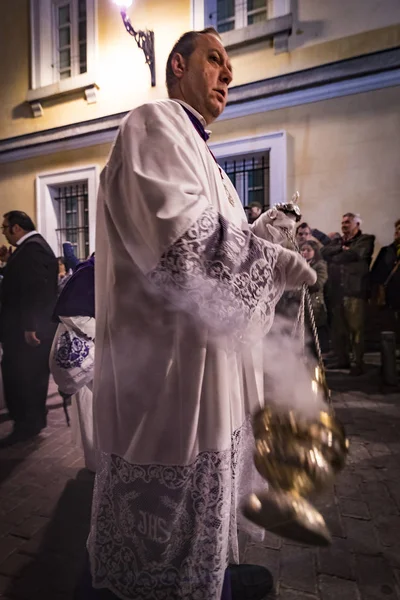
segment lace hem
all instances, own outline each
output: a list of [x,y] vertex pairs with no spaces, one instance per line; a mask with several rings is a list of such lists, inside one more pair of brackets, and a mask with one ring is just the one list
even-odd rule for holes
[[220,600],[224,574],[229,559],[238,562],[237,533],[237,515],[243,494],[249,493],[255,484],[251,477],[253,448],[254,442],[249,421],[233,434],[231,449],[219,452],[201,452],[193,464],[185,466],[133,465],[114,455],[102,455],[97,473],[93,502],[92,527],[88,543],[94,586],[98,588],[107,588],[124,600]]

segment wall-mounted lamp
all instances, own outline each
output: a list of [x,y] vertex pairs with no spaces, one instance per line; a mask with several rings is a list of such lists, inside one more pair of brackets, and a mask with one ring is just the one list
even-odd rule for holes
[[153,88],[156,84],[155,65],[154,38],[154,32],[146,30],[146,31],[139,30],[135,31],[127,14],[126,10],[132,4],[132,0],[114,0],[115,4],[120,7],[120,13],[125,27],[128,33],[133,36],[139,48],[144,52],[146,63],[149,67],[151,75],[151,85]]

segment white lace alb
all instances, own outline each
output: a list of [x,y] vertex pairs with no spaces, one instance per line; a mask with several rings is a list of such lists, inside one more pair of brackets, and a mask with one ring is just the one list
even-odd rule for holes
[[274,315],[274,308],[284,289],[284,279],[278,260],[281,250],[278,246],[259,239],[248,230],[243,230],[231,223],[210,206],[177,242],[171,246],[161,259],[157,267],[149,275],[150,280],[177,306],[195,316],[215,332],[237,334],[241,337],[247,332],[257,330],[260,337],[260,326],[265,333],[270,329]]
[[103,454],[97,472],[93,503],[92,528],[88,543],[94,586],[98,588],[108,588],[124,600],[219,600],[226,566],[229,559],[238,562],[237,531],[241,498],[252,490],[257,477],[251,460],[254,444],[250,423],[246,423],[233,434],[231,448],[221,452],[201,452],[193,464],[184,466],[133,465],[116,456]]

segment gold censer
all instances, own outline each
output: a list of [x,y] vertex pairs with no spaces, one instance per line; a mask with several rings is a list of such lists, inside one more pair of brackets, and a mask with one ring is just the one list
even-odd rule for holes
[[[254,457],[256,469],[268,481],[269,489],[253,493],[249,497],[243,507],[243,512],[246,517],[261,527],[278,535],[305,544],[325,546],[331,542],[331,537],[323,517],[307,498],[317,494],[330,486],[338,472],[344,467],[349,445],[344,429],[333,414],[321,410],[314,419],[307,420],[292,410],[285,412],[270,408],[265,408],[254,415],[253,426],[256,448]],[[316,394],[320,391],[327,392],[324,373],[316,366],[315,377],[312,382],[312,393]]]
[[[330,486],[338,472],[344,467],[349,447],[344,429],[334,415],[319,342],[310,293],[307,286],[303,284],[296,325],[293,335],[299,332],[305,349],[305,317],[307,311],[312,336],[317,356],[317,364],[311,383],[311,405],[316,406],[322,396],[329,410],[322,410],[312,418],[308,418],[293,409],[285,411],[270,407],[261,410],[253,418],[253,429],[256,448],[254,458],[256,468],[269,485],[268,489],[250,494],[243,506],[243,512],[246,517],[261,527],[283,537],[306,544],[324,546],[331,542],[331,537],[323,517],[310,501],[312,497]],[[298,205],[299,193],[297,192],[288,204],[275,205],[277,209],[290,216],[296,222],[301,221],[301,213]],[[300,251],[293,234],[286,228],[286,234],[294,249]]]
[[[317,363],[311,383],[311,404],[315,406],[323,397],[328,410],[322,410],[312,418],[308,418],[293,409],[285,411],[270,407],[262,409],[253,417],[253,429],[256,447],[254,456],[255,466],[263,478],[267,480],[269,488],[251,494],[243,506],[243,512],[246,517],[261,527],[283,537],[306,544],[324,546],[331,542],[331,537],[323,517],[310,501],[316,495],[331,485],[336,475],[344,467],[349,448],[344,429],[334,415],[319,342],[310,293],[307,286],[303,284],[295,331],[299,332],[305,348],[305,316],[308,312],[310,328],[317,356]],[[298,205],[299,193],[297,192],[290,203],[275,206],[297,222],[302,219]],[[287,236],[294,249],[299,250],[294,236],[287,230]]]

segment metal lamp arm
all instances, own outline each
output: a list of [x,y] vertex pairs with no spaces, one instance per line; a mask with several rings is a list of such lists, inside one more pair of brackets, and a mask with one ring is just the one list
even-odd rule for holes
[[144,52],[146,64],[148,64],[151,75],[151,85],[153,88],[156,84],[155,67],[154,37],[154,32],[148,30],[144,31],[140,30],[136,31],[132,25],[129,17],[124,9],[121,9],[121,15],[126,31],[133,36],[139,48]]

